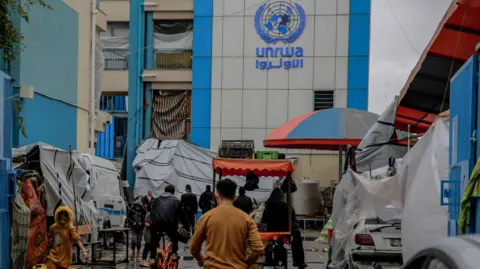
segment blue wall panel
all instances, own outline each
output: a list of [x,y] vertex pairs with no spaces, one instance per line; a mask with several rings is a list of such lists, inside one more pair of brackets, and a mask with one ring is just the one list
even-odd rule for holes
[[24,100],[24,107],[22,113],[27,134],[27,139],[15,131],[17,146],[33,143],[40,141],[65,149],[71,145],[74,150],[77,145],[77,107],[78,93],[77,89],[79,72],[78,67],[78,14],[61,0],[49,0],[45,2],[52,6],[52,10],[35,5],[30,8],[29,13],[30,19],[29,23],[22,20],[19,24],[24,40],[25,47],[12,65],[12,75],[15,80],[14,86],[34,86],[35,94],[33,100]]
[[72,146],[72,149],[76,149],[77,141],[77,108],[55,100],[50,99],[36,93],[33,100],[24,100],[24,105],[22,113],[24,116],[24,124],[26,128],[27,138],[20,134],[19,135],[19,144],[20,146],[38,142],[44,142],[60,148],[68,150],[69,146]]
[[350,0],[350,14],[370,14],[371,10],[371,0]]
[[205,148],[210,148],[210,130],[211,108],[211,83],[212,61],[212,44],[213,10],[213,0],[194,0],[194,29],[193,52],[192,81],[192,130],[190,137],[192,143]]
[[46,2],[52,6],[53,10],[43,8],[38,5],[32,6],[29,11],[30,20],[29,23],[22,21],[21,26],[21,31],[24,37],[25,47],[21,53],[20,64],[20,81],[15,82],[24,85],[33,86],[37,92],[77,105],[78,96],[77,92],[78,78],[78,14],[61,0],[47,0]]
[[368,110],[368,95],[369,73],[370,30],[370,18],[371,0],[350,0],[349,35],[349,48],[348,71],[347,107],[365,110]]

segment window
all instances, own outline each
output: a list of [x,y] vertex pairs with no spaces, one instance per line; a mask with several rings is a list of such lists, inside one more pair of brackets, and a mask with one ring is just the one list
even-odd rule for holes
[[333,108],[334,106],[334,91],[314,91],[314,95],[313,97],[314,101],[313,108],[314,106],[314,111],[325,109]]

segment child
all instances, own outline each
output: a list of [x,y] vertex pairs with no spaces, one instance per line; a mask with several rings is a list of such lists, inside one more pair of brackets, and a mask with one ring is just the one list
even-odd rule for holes
[[81,241],[81,239],[75,228],[71,223],[72,217],[72,212],[68,206],[60,206],[55,212],[54,219],[55,217],[55,223],[50,227],[49,234],[49,246],[50,250],[47,259],[47,269],[57,269],[68,268],[72,262],[72,246],[75,242],[82,251],[85,260],[88,260],[88,255]]
[[129,217],[128,217],[132,234],[132,243],[131,247],[132,249],[132,253],[131,260],[137,259],[135,260],[140,263],[140,252],[142,240],[143,230],[145,225],[145,221],[146,211],[142,204],[141,200],[136,200],[134,204],[129,213]]
[[150,251],[151,237],[150,224],[151,226],[150,209],[151,211],[150,205],[146,207],[148,211],[145,218],[145,224],[144,237],[145,243],[142,255],[142,266],[144,267],[148,267],[149,265],[148,261],[147,263],[148,252]]

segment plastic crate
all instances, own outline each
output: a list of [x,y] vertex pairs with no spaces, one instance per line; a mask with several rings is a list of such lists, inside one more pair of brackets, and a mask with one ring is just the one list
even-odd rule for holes
[[220,148],[219,153],[219,157],[224,158],[233,158],[248,159],[252,159],[254,155],[254,151],[251,149],[242,149],[244,150],[238,149],[224,148]]
[[275,160],[279,158],[279,154],[278,151],[257,151],[255,155],[255,158],[258,159],[262,159]]
[[247,149],[254,149],[254,141],[252,140],[222,140],[220,148],[228,148]]

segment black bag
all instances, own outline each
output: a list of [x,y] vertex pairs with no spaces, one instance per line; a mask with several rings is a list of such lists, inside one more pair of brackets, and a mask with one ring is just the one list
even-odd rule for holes
[[291,193],[293,193],[297,191],[297,187],[295,182],[291,176],[288,176],[283,182],[281,186],[281,190],[285,193],[288,193],[288,180],[292,181],[291,182]]
[[246,175],[246,183],[244,187],[246,191],[253,191],[260,188],[259,187],[258,185],[259,183],[259,178],[256,174],[251,171],[248,171]]
[[191,236],[190,235],[189,231],[188,231],[184,228],[182,227],[178,229],[178,241],[185,244],[188,243],[189,240]]

